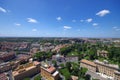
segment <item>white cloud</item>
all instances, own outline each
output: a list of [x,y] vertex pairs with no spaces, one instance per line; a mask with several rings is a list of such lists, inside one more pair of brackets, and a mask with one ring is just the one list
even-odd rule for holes
[[80,22],[83,22],[85,20],[80,20]]
[[27,18],[28,22],[32,23],[36,23],[39,22],[35,19],[31,18]]
[[14,25],[19,26],[20,26],[22,25],[18,23],[14,23]]
[[4,9],[5,8],[0,7],[0,12],[2,12],[6,13],[8,11]]
[[94,23],[91,25],[96,26],[98,25],[98,23]]
[[76,22],[76,20],[72,20],[72,22]]
[[71,29],[73,27],[67,26],[62,27],[65,29]]
[[117,29],[116,25],[114,28],[113,26],[113,29]]
[[95,14],[101,17],[105,16],[105,15],[110,13],[110,11],[108,10],[102,10],[97,13]]
[[112,28],[116,31],[120,31],[120,28],[119,28],[115,26]]
[[120,31],[120,29],[116,29],[116,31]]
[[59,21],[61,21],[63,19],[60,17],[55,18]]
[[33,32],[34,30],[34,32],[38,30],[36,29],[32,29]]
[[85,21],[89,22],[93,22],[91,21],[94,19],[90,18]]

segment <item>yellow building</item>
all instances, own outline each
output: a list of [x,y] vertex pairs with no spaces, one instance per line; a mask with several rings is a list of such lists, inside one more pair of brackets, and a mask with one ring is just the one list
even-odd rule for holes
[[28,64],[21,65],[16,69],[14,70],[12,74],[13,74],[14,80],[22,80],[27,77],[30,77],[40,72],[40,62],[34,61],[35,62],[26,63]]
[[59,78],[59,73],[56,69],[56,68],[45,63],[41,63],[41,76],[46,80],[58,80]]
[[96,64],[93,62],[83,59],[80,61],[80,66],[83,67],[87,68],[88,70],[96,72]]

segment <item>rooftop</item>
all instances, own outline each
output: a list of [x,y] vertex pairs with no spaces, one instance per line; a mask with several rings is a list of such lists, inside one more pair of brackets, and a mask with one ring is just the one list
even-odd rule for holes
[[44,63],[40,64],[43,65],[41,67],[50,73],[54,72],[56,69],[56,68],[52,66],[47,64],[48,63]]
[[13,74],[14,76],[20,74],[22,72],[30,70],[36,67],[36,65],[41,64],[39,62],[35,61],[34,62],[25,64],[23,65],[21,65],[13,71]]
[[6,77],[5,73],[0,73],[0,80],[8,80],[7,75]]
[[119,66],[117,65],[107,63],[99,61],[100,60],[95,60],[94,62],[102,65],[107,66],[112,68],[119,69]]
[[89,61],[85,59],[82,59],[80,62],[88,64],[92,66],[96,66],[97,65],[93,62]]

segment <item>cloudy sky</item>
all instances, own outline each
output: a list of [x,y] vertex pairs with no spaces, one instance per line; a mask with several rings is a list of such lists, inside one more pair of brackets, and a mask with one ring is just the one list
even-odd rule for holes
[[0,37],[26,37],[109,37],[118,37],[120,38],[120,0],[0,0]]

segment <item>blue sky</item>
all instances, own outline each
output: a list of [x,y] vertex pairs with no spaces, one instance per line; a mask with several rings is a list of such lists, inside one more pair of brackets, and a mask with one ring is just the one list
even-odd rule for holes
[[101,37],[105,38],[105,37],[109,38],[111,37],[116,38],[114,37],[120,38],[120,8],[120,0],[0,0],[0,36],[3,37],[3,36],[8,37]]

